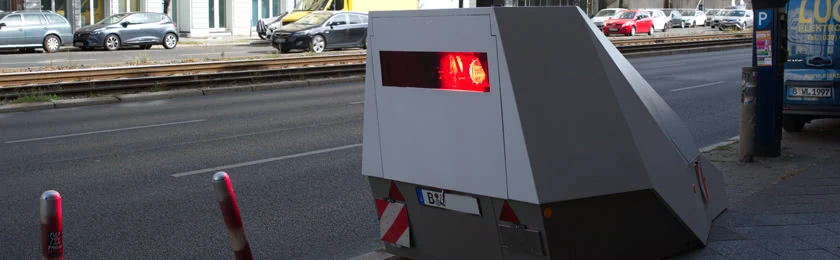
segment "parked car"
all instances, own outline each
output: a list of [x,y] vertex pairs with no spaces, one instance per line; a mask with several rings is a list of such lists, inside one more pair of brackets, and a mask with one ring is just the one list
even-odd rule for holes
[[670,13],[670,18],[672,26],[673,27],[685,28],[686,27],[686,23],[683,19],[682,15],[681,14],[678,10],[672,10]]
[[276,30],[271,38],[273,47],[283,53],[293,49],[311,50],[316,53],[320,53],[327,49],[346,48],[366,48],[366,40],[368,25],[368,18],[367,14],[358,12],[336,11],[319,11],[308,14],[295,22],[283,26]]
[[592,17],[590,18],[594,24],[599,30],[603,30],[604,24],[605,21],[614,18],[623,11],[628,10],[624,8],[607,8],[601,10]]
[[718,28],[721,30],[731,28],[739,30],[743,30],[747,28],[752,26],[753,22],[753,10],[729,10],[721,19]]
[[269,39],[273,33],[274,29],[273,24],[281,22],[283,17],[289,13],[285,12],[278,16],[260,19],[259,19],[257,24],[256,29],[258,36],[262,39]]
[[71,26],[67,19],[51,11],[17,11],[13,12],[0,12],[0,48],[7,49],[19,49],[26,52],[33,51],[37,48],[42,48],[45,52],[52,53],[57,52],[61,46],[72,41],[72,31]]
[[75,34],[73,38],[74,46],[87,50],[91,50],[95,48],[105,48],[106,50],[113,51],[117,50],[124,46],[139,46],[143,49],[149,49],[154,45],[160,44],[166,49],[172,49],[176,47],[179,39],[177,32],[176,25],[167,15],[159,13],[143,12],[132,12],[116,14],[105,18],[94,24],[80,28]]
[[629,36],[634,36],[638,33],[647,33],[652,36],[654,34],[653,19],[648,12],[637,10],[629,10],[621,13],[617,18],[608,20],[605,24],[603,31],[606,35],[610,35],[619,34]]
[[717,24],[716,17],[724,11],[720,9],[710,9],[706,11],[706,18],[705,25],[714,28],[718,25]]
[[682,21],[687,25],[691,27],[695,27],[698,25],[705,26],[706,15],[702,11],[694,9],[680,9],[679,12],[682,17]]
[[642,9],[640,10],[648,12],[651,16],[653,20],[654,31],[655,30],[660,30],[664,32],[669,28],[671,28],[670,24],[670,20],[667,16],[665,12],[660,9]]

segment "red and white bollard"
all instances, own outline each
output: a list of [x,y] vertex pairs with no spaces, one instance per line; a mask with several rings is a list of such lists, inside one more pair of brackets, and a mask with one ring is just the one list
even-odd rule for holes
[[62,217],[61,196],[57,191],[49,190],[42,193],[40,204],[41,241],[42,255],[42,260],[62,260],[64,247],[62,233],[63,229],[62,224]]
[[227,173],[223,172],[217,172],[213,177],[213,181],[215,188],[218,202],[223,215],[228,235],[234,254],[236,260],[252,260],[253,258],[249,244],[245,235],[244,228],[230,179]]

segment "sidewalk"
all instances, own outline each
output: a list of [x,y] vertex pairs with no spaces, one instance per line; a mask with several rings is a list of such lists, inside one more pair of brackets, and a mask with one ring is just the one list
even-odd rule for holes
[[183,47],[198,46],[230,46],[243,45],[247,46],[262,45],[268,46],[271,43],[267,40],[260,39],[255,33],[253,36],[226,36],[204,37],[189,37],[191,38],[184,37],[179,39],[179,46]]
[[764,260],[785,259],[809,260],[828,259],[840,259],[840,120],[818,120],[806,126],[806,132],[795,134],[783,133],[783,156],[776,158],[757,158],[756,162],[748,164],[737,162],[738,143],[720,147],[704,154],[725,174],[726,189],[730,199],[730,207],[714,221],[707,247],[673,258],[682,260],[693,259],[713,260],[720,259],[760,259]]

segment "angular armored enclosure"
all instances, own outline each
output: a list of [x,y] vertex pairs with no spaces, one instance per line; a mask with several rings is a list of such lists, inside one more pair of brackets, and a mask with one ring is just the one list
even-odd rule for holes
[[[663,259],[706,244],[712,221],[727,205],[722,176],[699,152],[690,133],[679,118],[624,57],[577,7],[498,8],[370,12],[364,115],[363,174],[368,176],[373,196],[406,209],[408,226],[399,243],[386,243],[388,252],[412,259]],[[446,71],[463,71],[464,64],[454,62],[454,58],[475,59],[468,75],[446,82]],[[386,219],[385,201],[376,201],[383,235],[394,230],[394,219]],[[446,199],[446,205],[429,205],[433,194]],[[475,84],[459,85],[465,76]],[[438,57],[439,63],[430,62],[422,57]]]

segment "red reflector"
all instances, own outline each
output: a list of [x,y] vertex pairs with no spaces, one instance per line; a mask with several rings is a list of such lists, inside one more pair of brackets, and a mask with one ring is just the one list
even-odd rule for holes
[[788,107],[783,107],[783,110],[790,110],[790,108]]
[[507,201],[504,201],[502,209],[500,215],[500,220],[510,222],[518,225],[520,222],[518,218],[512,209]]
[[391,181],[389,194],[388,197],[393,200],[401,201],[405,201],[404,197],[403,196],[397,187],[394,181]]
[[382,85],[389,87],[406,87],[475,92],[490,92],[487,54],[471,52],[416,52],[380,51],[380,62]]

